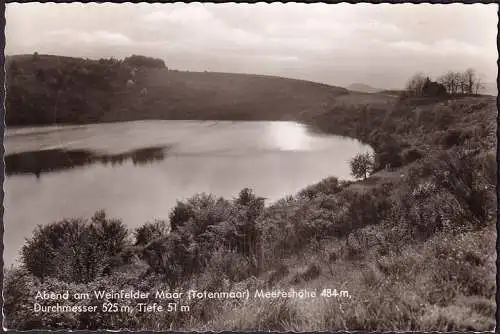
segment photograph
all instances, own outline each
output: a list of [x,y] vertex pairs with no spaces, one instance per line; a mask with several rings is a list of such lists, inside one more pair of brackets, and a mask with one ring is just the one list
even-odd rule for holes
[[4,95],[3,262],[3,330],[255,331],[301,332],[375,331],[494,331],[496,327],[497,224],[498,4],[326,3],[112,3],[30,3],[5,3]]

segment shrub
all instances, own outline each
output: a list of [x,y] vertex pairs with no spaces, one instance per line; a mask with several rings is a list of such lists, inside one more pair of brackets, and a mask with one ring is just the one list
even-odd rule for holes
[[426,162],[409,170],[408,176],[392,197],[392,218],[393,223],[400,222],[401,226],[405,226],[407,232],[406,237],[411,235],[415,238],[428,238],[437,231],[444,230],[455,233],[471,228],[479,228],[485,225],[495,209],[494,191],[477,168],[480,164],[475,157],[461,149],[453,149],[441,154],[437,154]]
[[182,280],[187,278],[194,273],[198,272],[201,266],[201,257],[197,256],[200,249],[199,246],[186,231],[180,230],[171,233],[165,238],[154,240],[147,245],[142,251],[141,257],[150,267],[153,272],[163,275],[171,288],[176,287]]
[[[168,234],[157,230],[163,230],[156,225],[150,224],[137,229],[136,242],[143,246],[153,233],[156,237],[146,245],[142,252],[142,257],[149,265],[153,271],[165,275],[171,287],[185,279],[206,269],[208,264],[212,263],[214,254],[224,251],[229,256],[238,256],[255,270],[256,263],[255,253],[259,236],[259,231],[256,225],[256,220],[261,214],[264,209],[264,199],[254,195],[250,189],[244,188],[232,202],[206,194],[199,194],[190,198],[185,202],[178,202],[170,215],[170,221],[172,228],[172,232]],[[232,278],[240,274],[227,272]]]
[[128,240],[127,240],[129,233],[125,225],[120,220],[107,218],[104,210],[100,210],[95,213],[91,220],[90,228],[93,235],[95,235],[95,239],[98,247],[102,247],[107,255],[114,256],[119,254],[128,244]]
[[[232,282],[239,282],[247,278],[256,274],[255,268],[249,259],[245,256],[237,252],[236,252],[222,248],[217,248],[212,254],[203,272],[204,272],[205,278],[209,277],[219,282],[225,277]],[[220,288],[220,286],[218,287],[203,285],[204,288]]]
[[423,157],[423,153],[419,150],[414,148],[413,149],[409,149],[405,151],[402,153],[403,157],[403,163],[405,164],[409,164],[413,162],[422,158]]
[[70,238],[79,238],[85,228],[85,221],[78,219],[65,220],[44,226],[39,225],[33,234],[32,238],[27,240],[25,245],[22,248],[22,261],[28,271],[43,280],[46,277],[56,275],[59,269],[56,263],[59,251],[64,247],[67,242],[65,239]]
[[89,282],[102,275],[107,275],[115,268],[122,264],[124,260],[121,255],[128,243],[128,232],[124,225],[119,220],[107,219],[104,211],[98,211],[92,218],[90,223],[82,219],[67,219],[44,226],[38,226],[32,238],[28,239],[22,250],[22,262],[29,272],[43,280],[48,277],[54,277],[67,282]]
[[389,165],[392,168],[397,168],[401,166],[403,161],[401,155],[403,149],[402,145],[398,144],[396,141],[391,140],[383,142],[376,150],[375,159],[375,170],[379,170],[384,168]]
[[147,223],[139,227],[135,231],[135,245],[145,245],[154,240],[164,238],[168,235],[169,229],[167,222],[160,220],[158,220],[152,223]]
[[361,228],[368,225],[374,225],[382,222],[386,217],[391,209],[389,199],[389,194],[390,186],[385,184],[378,187],[373,188],[367,192],[360,192],[353,190],[345,190],[339,194],[342,202],[343,219],[338,221],[339,223],[335,224],[335,229],[338,235],[345,235],[351,231],[351,230]]
[[471,129],[466,130],[462,129],[448,129],[443,137],[438,139],[438,144],[441,144],[445,146],[445,148],[450,148],[454,146],[461,146],[469,141],[477,139],[474,133]]
[[329,177],[324,179],[318,183],[314,185],[309,186],[299,192],[298,195],[299,198],[312,199],[317,196],[322,195],[332,195],[338,193],[342,189],[338,179],[335,177]]
[[178,201],[176,206],[169,214],[172,232],[176,230],[181,226],[182,226],[190,230],[193,234],[197,235],[203,232],[207,226],[212,225],[227,220],[231,211],[231,205],[229,201],[214,196],[201,193],[190,198],[185,202],[180,202]]
[[320,230],[314,223],[314,216],[318,216],[319,212],[315,212],[314,206],[307,206],[302,202],[297,201],[289,202],[280,201],[267,209],[265,213],[259,219],[257,223],[261,235],[259,256],[262,263],[265,267],[271,267],[281,259],[288,255],[299,251],[306,246],[308,241]]
[[487,179],[480,172],[476,166],[480,166],[480,160],[472,155],[466,153],[462,150],[457,150],[445,153],[438,162],[440,166],[436,168],[437,177],[441,185],[455,196],[463,203],[466,209],[470,210],[474,218],[484,225],[491,211],[495,209],[494,195],[494,191]]
[[177,200],[177,204],[173,209],[169,215],[170,222],[172,231],[174,231],[178,229],[178,227],[183,225],[187,222],[192,218],[194,217],[194,212],[192,208],[188,204],[178,201]]
[[5,270],[4,281],[4,303],[3,307],[5,316],[5,322],[4,327],[11,329],[31,329],[41,322],[34,316],[33,311],[33,306],[28,302],[32,296],[33,292],[36,291],[37,287],[40,283],[38,279],[31,275],[30,275],[29,271],[22,268]]
[[[478,296],[489,298],[493,298],[495,293],[495,262],[491,255],[496,251],[493,244],[484,242],[484,231],[479,232],[470,232],[454,236],[438,235],[429,244],[429,258],[426,262],[433,266],[429,269],[433,271],[432,282],[433,289],[429,293],[430,301],[442,305],[446,305],[453,301],[450,297],[439,291],[443,286],[450,286],[457,292],[467,297]],[[488,238],[489,241],[493,241],[493,238]]]

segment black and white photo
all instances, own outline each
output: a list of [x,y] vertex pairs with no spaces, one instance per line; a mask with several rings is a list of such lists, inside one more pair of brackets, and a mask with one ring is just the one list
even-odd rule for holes
[[491,331],[495,329],[497,184],[497,4],[251,3],[31,3],[6,3],[5,27],[4,234],[3,328],[11,330],[35,330],[276,331]]

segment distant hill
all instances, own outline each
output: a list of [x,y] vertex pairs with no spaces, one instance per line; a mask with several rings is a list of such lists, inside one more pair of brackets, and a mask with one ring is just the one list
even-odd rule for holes
[[375,88],[371,86],[361,83],[356,83],[352,84],[347,87],[346,88],[351,91],[367,93],[376,93],[381,91],[384,89]]
[[150,119],[200,119],[223,120],[275,120],[296,119],[298,115],[322,109],[338,95],[350,94],[346,89],[307,81],[260,75],[181,71],[143,66],[136,66],[120,60],[112,59],[95,60],[47,55],[8,56],[6,65],[7,76],[6,123],[10,125],[73,124]]

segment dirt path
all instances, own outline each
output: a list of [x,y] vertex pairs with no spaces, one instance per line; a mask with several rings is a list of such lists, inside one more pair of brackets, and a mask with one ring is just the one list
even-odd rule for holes
[[359,181],[350,185],[347,189],[363,192],[380,184],[386,182],[396,182],[406,176],[410,165],[408,165],[392,171],[388,170],[382,170],[375,173],[365,180]]

